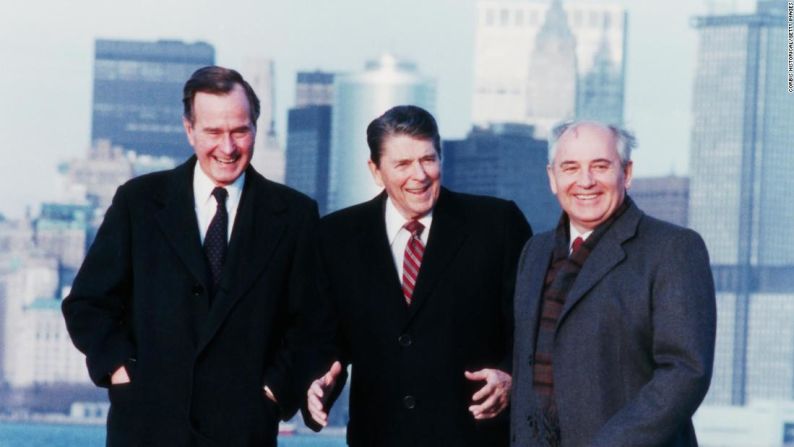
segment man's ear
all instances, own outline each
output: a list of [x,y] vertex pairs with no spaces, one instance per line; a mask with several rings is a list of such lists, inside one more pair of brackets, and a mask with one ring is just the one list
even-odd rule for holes
[[183,116],[182,121],[189,143],[193,147],[195,147],[195,140],[194,129],[192,124],[187,118]]
[[377,186],[384,187],[384,183],[378,166],[370,159],[368,159],[367,164],[373,178]]
[[556,184],[553,169],[553,167],[550,163],[546,168],[550,188],[553,194],[557,195],[557,188]]
[[629,189],[633,176],[633,162],[630,160],[626,162],[624,169],[624,187],[625,189]]

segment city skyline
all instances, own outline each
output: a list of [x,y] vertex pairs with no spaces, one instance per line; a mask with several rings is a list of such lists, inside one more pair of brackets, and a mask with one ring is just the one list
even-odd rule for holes
[[[638,89],[631,62],[638,57],[632,7],[627,7],[628,24],[625,124],[639,136],[640,150],[634,154],[635,180],[630,193],[645,213],[695,229],[708,246],[717,292],[718,324],[714,376],[704,404],[708,417],[715,418],[712,405],[743,405],[741,411],[754,412],[759,399],[792,401],[793,392],[794,268],[790,249],[793,232],[785,227],[794,207],[783,196],[794,159],[789,152],[794,95],[787,94],[784,85],[785,8],[775,0],[759,0],[760,14],[729,16],[720,7],[738,6],[739,2],[708,2],[713,11],[687,20],[686,29],[695,33],[691,66],[682,63],[657,74],[658,79],[690,78],[688,102],[660,113],[657,102],[631,102]],[[356,172],[356,159],[367,156],[362,128],[381,103],[366,98],[385,98],[389,83],[359,83],[365,64],[409,65],[428,86],[427,103],[412,99],[437,115],[444,143],[445,183],[456,191],[493,195],[515,200],[538,232],[555,223],[560,211],[543,205],[553,200],[545,174],[545,141],[533,138],[534,128],[509,122],[473,129],[469,108],[477,87],[463,79],[450,80],[420,47],[413,56],[386,44],[377,54],[340,54],[331,64],[283,68],[278,55],[239,51],[240,61],[233,64],[226,41],[182,36],[132,37],[102,35],[90,42],[104,40],[204,42],[217,50],[217,63],[239,69],[256,87],[264,107],[258,143],[265,168],[292,166],[285,181],[318,199],[322,210],[332,176],[354,194],[374,194],[368,172]],[[64,334],[58,303],[71,281],[116,186],[132,176],[170,167],[171,160],[123,154],[114,142],[98,140],[80,147],[69,137],[49,145],[69,122],[83,120],[78,110],[71,117],[58,114],[73,92],[64,91],[50,100],[51,109],[41,108],[37,129],[9,132],[8,149],[23,148],[0,164],[0,216],[0,248],[0,378],[12,387],[0,391],[0,402],[10,390],[53,383],[85,382],[82,360]],[[14,103],[13,98],[25,97],[26,91],[4,79],[21,73],[0,71],[0,97],[13,99],[0,102],[0,123],[25,123],[27,103]],[[36,411],[64,412],[61,400],[75,398],[81,384],[58,399],[31,401]],[[505,5],[496,11],[508,17],[513,6],[548,0],[490,0],[482,3]],[[649,97],[668,96],[678,84],[661,82]],[[705,428],[704,446],[718,442],[720,427]],[[92,94],[88,80],[87,125],[83,137],[90,136]],[[455,103],[460,107],[450,111],[450,85],[457,85]],[[15,204],[31,207],[30,219],[22,217]],[[794,441],[794,412],[785,426]],[[331,145],[341,130],[355,135]],[[683,137],[683,147],[664,147]],[[433,0],[434,8],[451,4],[445,0]],[[270,179],[280,179],[253,162]],[[569,0],[574,3],[603,3],[596,0]],[[645,119],[657,126],[636,126]],[[762,13],[773,8],[781,15]],[[277,11],[286,8],[266,2]],[[8,44],[0,41],[0,55]],[[24,81],[38,80],[39,72]],[[67,80],[51,76],[56,84]],[[44,83],[42,92],[55,87]]]
[[[437,114],[444,139],[463,138],[471,126],[476,1],[437,0],[430,2],[412,0],[396,5],[377,5],[355,0],[344,0],[330,5],[307,2],[236,2],[220,22],[209,2],[196,2],[190,11],[183,11],[178,2],[140,2],[135,5],[110,5],[94,1],[84,4],[88,14],[55,2],[41,1],[15,6],[15,12],[0,19],[0,53],[12,69],[0,73],[0,118],[6,130],[9,159],[0,165],[0,213],[11,219],[21,217],[29,206],[35,214],[41,201],[55,200],[55,167],[60,161],[85,154],[89,147],[93,44],[96,38],[148,40],[179,39],[189,43],[203,41],[216,47],[218,64],[241,68],[249,57],[268,57],[276,63],[276,125],[282,148],[285,144],[286,110],[293,105],[294,75],[301,70],[353,72],[385,51],[415,62],[420,72],[437,80]],[[625,123],[639,134],[640,149],[636,154],[637,176],[687,173],[695,42],[695,34],[688,22],[693,15],[705,12],[706,2],[657,2],[638,4],[622,0],[628,12],[628,31]],[[25,184],[24,195],[12,194],[18,184]],[[440,33],[440,17],[445,19]]]

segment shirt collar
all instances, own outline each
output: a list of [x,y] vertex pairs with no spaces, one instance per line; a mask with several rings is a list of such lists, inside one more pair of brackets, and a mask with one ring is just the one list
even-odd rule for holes
[[[212,191],[216,186],[214,182],[206,175],[197,161],[194,168],[193,183],[194,198],[196,207],[200,207],[207,204],[212,198]],[[223,187],[227,190],[228,195],[226,204],[228,208],[235,209],[240,199],[245,178],[245,171],[231,184]]]
[[592,234],[594,230],[590,230],[583,233],[579,232],[569,221],[569,232],[570,236],[569,243],[569,250],[572,248],[573,242],[577,237],[581,237],[583,241],[586,241],[588,237]]
[[[393,244],[403,226],[408,222],[399,212],[389,196],[386,201],[385,213],[387,237],[390,245],[394,245]],[[427,232],[431,224],[433,211],[431,211],[417,220],[425,227],[422,235],[422,239],[425,240]]]

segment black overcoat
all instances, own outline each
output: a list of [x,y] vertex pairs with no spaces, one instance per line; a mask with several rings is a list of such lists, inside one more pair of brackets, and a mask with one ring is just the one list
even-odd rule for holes
[[406,305],[387,237],[385,223],[385,193],[370,201],[327,216],[321,220],[319,235],[320,294],[335,329],[337,356],[352,365],[348,443],[352,446],[476,446],[489,447],[507,444],[508,427],[507,411],[494,421],[476,422],[468,411],[473,393],[484,384],[466,381],[464,372],[489,367],[510,371],[512,330],[512,298],[516,265],[521,247],[532,233],[526,220],[514,203],[493,198],[454,193],[443,188],[433,212],[433,219],[411,306]]
[[[219,288],[215,297],[208,297],[208,270],[202,251],[194,205],[192,178],[196,161],[194,156],[176,169],[137,177],[119,188],[63,306],[67,327],[76,346],[86,354],[90,377],[97,385],[109,388],[108,446],[180,446],[195,445],[234,446],[275,445],[278,419],[294,412],[306,390],[300,372],[294,370],[295,321],[300,311],[300,296],[305,293],[304,253],[309,253],[308,241],[318,218],[315,202],[293,190],[264,179],[252,167],[248,168]],[[131,384],[110,387],[109,375],[122,364],[131,374]],[[280,400],[277,407],[262,393],[266,383]]]

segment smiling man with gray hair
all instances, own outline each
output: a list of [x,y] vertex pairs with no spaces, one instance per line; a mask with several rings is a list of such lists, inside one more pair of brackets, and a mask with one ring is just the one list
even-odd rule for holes
[[552,132],[548,170],[550,185],[564,212],[556,229],[532,238],[524,248],[518,269],[515,299],[515,325],[511,427],[513,446],[697,446],[691,418],[707,392],[712,372],[716,319],[714,287],[706,248],[698,233],[646,216],[625,193],[632,180],[631,149],[637,144],[632,134],[616,126],[590,121],[572,121],[556,127]]

